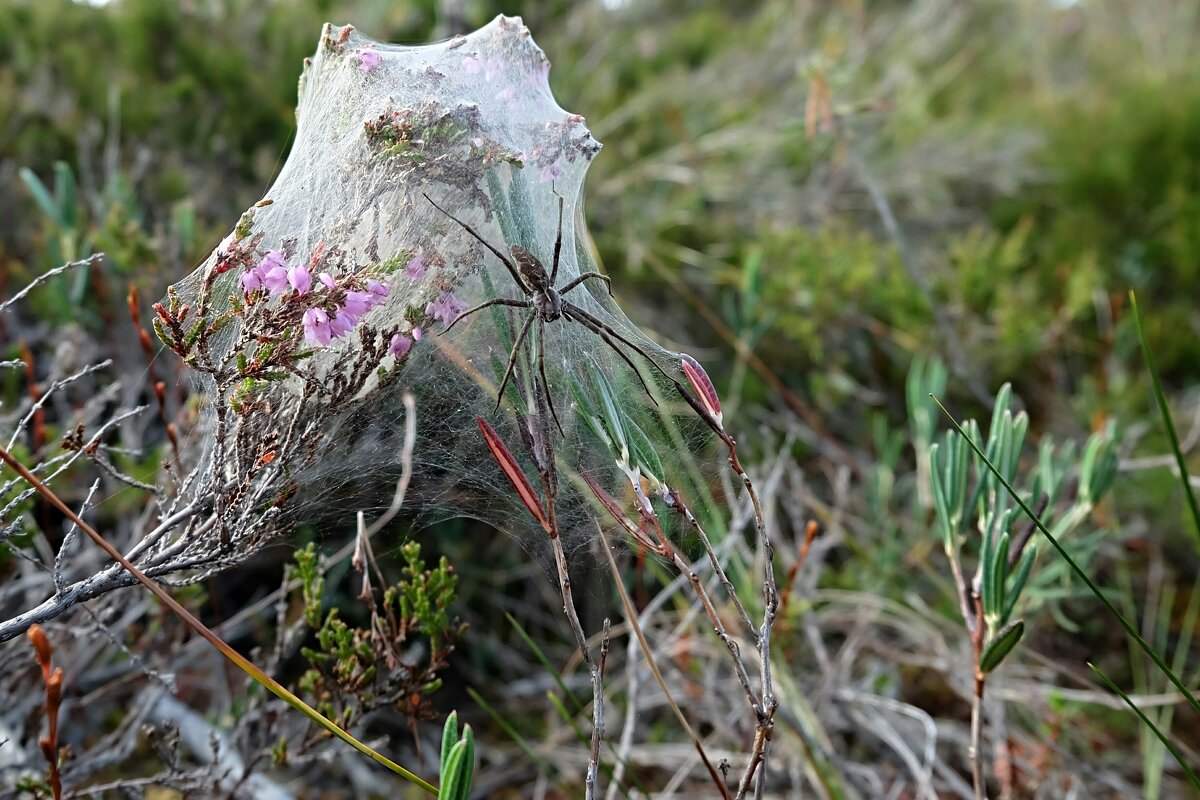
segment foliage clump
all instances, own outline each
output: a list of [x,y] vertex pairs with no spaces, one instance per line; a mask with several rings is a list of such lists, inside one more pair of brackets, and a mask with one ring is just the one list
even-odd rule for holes
[[362,626],[345,621],[338,606],[324,611],[324,580],[313,545],[296,553],[296,573],[300,581],[305,622],[315,637],[316,645],[303,647],[301,653],[309,665],[298,684],[320,712],[347,728],[378,708],[391,708],[405,716],[411,725],[437,715],[428,698],[442,686],[441,674],[467,626],[449,613],[455,598],[458,578],[443,556],[435,567],[427,569],[418,544],[410,541],[400,548],[403,579],[390,586],[376,588],[364,573],[363,588],[358,597],[366,606],[368,617]]

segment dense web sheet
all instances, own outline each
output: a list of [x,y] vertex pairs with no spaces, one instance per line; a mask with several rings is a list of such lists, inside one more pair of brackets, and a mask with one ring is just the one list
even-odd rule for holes
[[[225,502],[224,536],[259,542],[285,521],[351,517],[353,511],[387,506],[400,468],[405,393],[416,397],[418,436],[409,505],[428,517],[467,516],[482,519],[534,546],[544,536],[485,447],[476,419],[483,416],[496,428],[533,480],[538,442],[553,430],[553,451],[561,470],[557,521],[570,549],[595,532],[580,474],[603,471],[620,475],[601,427],[587,425],[575,408],[580,389],[600,403],[599,383],[607,382],[629,421],[667,449],[684,449],[689,434],[663,413],[680,402],[672,384],[680,358],[647,340],[613,303],[600,280],[587,280],[566,297],[625,338],[623,359],[591,329],[565,318],[545,323],[543,344],[548,389],[539,384],[534,336],[520,345],[514,378],[497,412],[497,391],[509,352],[528,311],[504,306],[482,310],[439,336],[464,309],[496,297],[526,299],[507,267],[448,215],[456,216],[502,253],[519,243],[551,270],[562,197],[562,246],[557,287],[595,268],[588,255],[580,202],[586,168],[600,148],[581,118],[558,107],[548,87],[548,61],[519,19],[500,17],[471,35],[429,46],[405,47],[374,42],[350,27],[327,27],[300,80],[296,143],[275,184],[202,265],[173,289],[156,324],[162,337],[197,369],[207,403],[192,439],[210,479],[196,481],[191,492],[216,482],[238,487]],[[547,415],[543,397],[551,399],[564,428],[561,435]]]

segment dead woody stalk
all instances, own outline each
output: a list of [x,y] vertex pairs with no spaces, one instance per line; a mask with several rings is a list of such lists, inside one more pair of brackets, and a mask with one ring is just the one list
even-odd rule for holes
[[[676,390],[696,413],[714,432],[727,448],[729,465],[741,479],[753,508],[758,548],[762,556],[764,609],[761,623],[757,630],[749,626],[759,654],[760,693],[757,702],[750,698],[756,717],[756,733],[750,760],[739,782],[736,798],[744,798],[752,783],[756,772],[761,766],[764,772],[755,785],[755,796],[760,799],[765,793],[765,766],[778,703],[774,693],[770,656],[771,636],[779,608],[779,596],[774,573],[773,547],[766,532],[761,504],[752,482],[739,461],[735,441],[725,429],[718,395],[710,379],[697,361],[685,353],[681,367],[696,395],[692,395],[676,381]],[[702,543],[715,565],[716,559],[707,537],[701,536]]]
[[[779,603],[773,569],[771,547],[766,537],[761,508],[754,486],[740,464],[733,438],[724,430],[717,393],[698,363],[685,355],[682,368],[695,394],[676,381],[672,382],[694,411],[715,431],[728,450],[730,467],[741,477],[752,506],[763,564],[764,615],[756,626],[734,589],[708,536],[678,489],[669,488],[655,473],[662,470],[634,468],[623,441],[618,448],[612,440],[620,437],[616,421],[609,426],[606,439],[618,453],[618,467],[626,474],[635,497],[635,521],[589,473],[579,475],[598,503],[639,547],[671,563],[681,576],[685,576],[726,652],[755,719],[755,734],[748,762],[737,783],[735,797],[744,798],[753,786],[758,798],[765,792],[765,767],[776,708],[770,662],[770,638]],[[542,497],[538,496],[514,457],[491,426],[480,417],[477,422],[491,453],[528,511],[540,524],[552,544],[566,614],[582,654],[591,671],[597,700],[592,752],[588,773],[588,797],[593,796],[600,724],[599,685],[604,666],[593,662],[571,598],[570,580],[556,521],[557,474],[551,444],[544,391],[535,379],[531,397],[541,405],[541,414],[533,418],[518,416],[524,428],[523,438],[542,483]],[[690,529],[701,543],[714,573],[724,588],[742,626],[757,648],[759,662],[757,691],[734,634],[730,633],[703,579],[670,540],[643,485],[643,479],[655,487],[654,494],[678,516],[682,528]],[[730,790],[700,748],[700,756],[722,796],[731,797]],[[576,391],[576,403],[586,418],[592,406],[583,390]],[[593,375],[600,384],[605,380],[598,373]]]
[[596,797],[598,792],[597,775],[600,745],[604,735],[603,710],[603,673],[609,645],[609,620],[605,618],[599,659],[593,659],[577,611],[572,591],[568,565],[558,528],[555,507],[557,492],[557,476],[548,427],[545,423],[547,416],[544,412],[528,426],[530,449],[535,461],[545,497],[543,504],[514,457],[489,423],[481,417],[477,418],[477,424],[491,453],[523,503],[543,529],[551,543],[563,602],[563,607],[581,655],[589,671],[593,692],[593,724],[585,784],[585,797],[590,800]]

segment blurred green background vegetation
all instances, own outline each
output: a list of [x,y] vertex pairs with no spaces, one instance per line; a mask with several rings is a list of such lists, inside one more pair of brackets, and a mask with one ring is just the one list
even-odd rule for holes
[[[521,14],[552,61],[551,84],[561,105],[585,116],[604,148],[590,170],[584,211],[598,252],[629,315],[665,345],[694,352],[706,364],[751,448],[764,458],[793,411],[818,430],[793,444],[800,464],[818,464],[835,449],[870,480],[878,539],[854,543],[832,582],[900,595],[933,540],[889,539],[922,526],[897,523],[892,490],[906,419],[905,376],[918,356],[945,360],[952,408],[983,418],[998,385],[1010,380],[1035,430],[1078,440],[1112,420],[1141,432],[1139,454],[1164,452],[1129,312],[1127,292],[1135,289],[1146,315],[1149,340],[1171,395],[1194,403],[1200,359],[1200,6],[1181,0],[790,1],[486,2],[119,0],[100,7],[66,0],[7,0],[0,9],[0,295],[59,262],[104,249],[113,308],[133,280],[153,298],[205,256],[264,192],[288,153],[298,73],[324,22],[352,23],[377,40],[415,44],[477,27],[498,13]],[[1188,579],[1197,569],[1176,480],[1162,470],[1124,474],[1114,491],[1131,537],[1151,529]],[[104,324],[96,293],[80,291],[38,309],[45,319]],[[1087,623],[1094,642],[1112,645],[1104,622]]]
[[[1132,350],[1124,293],[1135,288],[1150,311],[1151,340],[1169,381],[1186,384],[1197,377],[1200,276],[1200,76],[1191,57],[1198,34],[1196,12],[1181,2],[925,2],[754,3],[461,3],[458,26],[472,28],[499,12],[523,14],[554,63],[551,84],[564,105],[585,115],[606,149],[594,165],[586,196],[591,233],[631,312],[665,305],[674,312],[654,319],[658,336],[728,357],[734,350],[695,307],[706,305],[789,387],[821,411],[833,432],[852,434],[875,407],[898,408],[897,386],[915,352],[943,353],[960,385],[981,402],[1003,379],[1013,379],[1028,405],[1056,418],[1082,421],[1142,403],[1142,380],[1123,372]],[[452,31],[434,2],[166,2],[123,0],[99,7],[67,0],[11,0],[0,12],[0,275],[37,270],[95,247],[110,254],[110,268],[159,290],[210,251],[243,209],[260,197],[288,151],[298,70],[324,20],[350,21],[379,40],[418,43]],[[68,220],[51,219],[18,173],[27,167],[51,190],[61,160],[79,184]],[[773,392],[752,372],[738,388],[754,412],[772,413]]]

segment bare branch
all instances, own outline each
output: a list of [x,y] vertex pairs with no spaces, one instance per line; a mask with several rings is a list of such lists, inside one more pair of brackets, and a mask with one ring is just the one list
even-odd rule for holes
[[22,299],[38,286],[59,275],[72,269],[86,266],[90,267],[98,265],[104,259],[104,254],[97,252],[84,259],[67,263],[49,270],[36,278],[26,286],[7,300],[0,304],[0,313],[4,313],[14,304]]

